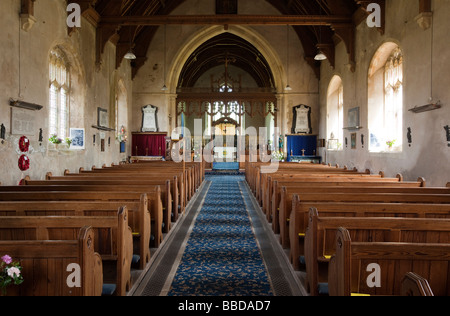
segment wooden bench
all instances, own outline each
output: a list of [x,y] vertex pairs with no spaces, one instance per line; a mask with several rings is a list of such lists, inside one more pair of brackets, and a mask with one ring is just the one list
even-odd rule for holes
[[[359,293],[373,295],[400,295],[403,277],[410,272],[416,273],[428,281],[433,293],[438,296],[448,296],[450,292],[449,274],[450,244],[397,243],[359,242],[352,242],[349,232],[344,228],[338,228],[336,235],[336,253],[330,260],[328,277],[329,283],[329,292],[331,296],[349,296],[353,293]],[[370,264],[377,264],[380,269],[380,287],[370,288],[366,282],[373,270],[366,271]]]
[[[133,259],[133,240],[132,231],[128,224],[128,212],[126,207],[121,207],[116,216],[107,217],[105,216],[82,216],[78,217],[74,216],[47,216],[3,217],[0,221],[0,240],[71,240],[75,239],[80,229],[85,226],[89,226],[93,228],[95,232],[95,236],[94,251],[100,254],[103,264],[104,271],[103,280],[107,283],[111,283],[104,287],[110,290],[109,295],[115,294],[119,296],[125,296],[127,291],[131,290],[131,266]],[[112,270],[110,276],[104,272]]]
[[[109,207],[109,202],[114,202],[120,205],[126,205],[130,213],[132,211],[129,222],[134,234],[138,234],[140,241],[140,248],[141,260],[147,261],[149,243],[145,244],[150,238],[150,233],[154,236],[154,240],[149,244],[158,249],[163,239],[162,230],[162,218],[157,219],[151,218],[149,210],[154,207],[158,208],[162,211],[162,204],[158,194],[151,195],[143,194],[136,192],[68,192],[0,192],[0,201],[9,202],[27,202],[30,204],[23,206],[28,208],[23,210],[42,210],[39,207],[39,201],[46,201],[56,205],[54,211],[58,211],[59,203],[70,203],[72,209],[62,210],[69,216],[73,210],[78,210],[74,204],[78,204],[86,206],[86,214],[91,215],[99,215],[106,210],[100,205],[103,203]],[[95,210],[85,205],[91,202],[97,202],[99,213]],[[132,203],[138,203],[139,209],[132,208]],[[5,205],[4,211],[8,211],[9,205]],[[12,215],[11,212],[2,212],[6,215]],[[111,208],[105,212],[113,210]],[[154,223],[150,226],[151,221]],[[159,193],[156,189],[155,193]],[[14,215],[21,215],[20,213]]]
[[307,287],[312,296],[316,296],[320,294],[327,294],[328,272],[328,265],[330,257],[336,253],[335,244],[336,230],[340,227],[345,227],[348,231],[353,241],[362,242],[395,242],[426,243],[450,243],[450,212],[447,219],[402,218],[378,217],[321,217],[316,209],[311,209],[309,216],[309,224],[306,232],[304,244],[305,249],[304,260],[306,265],[307,281]]
[[339,202],[335,203],[314,201],[310,203],[301,203],[296,206],[290,217],[289,226],[290,252],[289,256],[295,271],[300,269],[299,257],[304,255],[304,239],[309,220],[309,213],[312,208],[316,209],[322,217],[394,217],[417,218],[450,218],[450,204],[434,204],[412,203],[376,203],[364,202],[360,203],[352,202]]
[[135,175],[131,176],[117,176],[114,174],[106,174],[101,176],[87,175],[66,176],[56,177],[48,174],[46,181],[34,180],[25,180],[24,185],[36,186],[49,185],[53,186],[56,185],[112,185],[120,186],[124,188],[131,186],[155,186],[159,185],[161,188],[161,196],[163,203],[163,209],[170,210],[166,213],[172,214],[172,218],[175,223],[178,220],[179,214],[184,211],[186,202],[184,199],[184,194],[181,194],[179,187],[178,177],[174,175],[172,179],[168,179],[160,177],[151,178],[144,176]]
[[[375,195],[390,194],[405,194],[428,195],[432,194],[437,195],[450,195],[450,190],[447,188],[429,188],[404,186],[400,183],[392,186],[388,186],[375,184],[369,186],[367,182],[362,182],[356,183],[352,186],[340,187],[335,186],[329,187],[316,187],[314,183],[309,183],[309,187],[287,186],[283,186],[279,189],[279,205],[272,203],[272,214],[270,215],[272,219],[272,226],[275,232],[280,234],[280,240],[283,246],[287,248],[289,245],[289,217],[294,205],[294,196],[300,194],[315,194],[324,196],[317,201],[323,201],[328,196],[336,195],[339,201],[356,201],[357,197],[351,198],[354,195],[366,194],[365,195],[375,194],[374,197],[370,197],[367,201],[376,202],[391,202],[382,197],[375,199]],[[272,200],[278,199],[274,196],[278,194],[275,191]]]
[[[314,193],[293,194],[292,201],[292,208],[291,213],[294,212],[298,204],[305,202],[311,204],[311,202],[358,202],[381,203],[399,203],[446,204],[450,204],[450,194],[439,194],[407,193],[376,193],[378,192],[370,193],[330,193],[326,194]],[[283,213],[284,211],[280,208],[280,236],[283,247],[289,242],[289,224],[290,220],[286,216],[287,212]],[[309,209],[306,212],[307,215]]]
[[[8,296],[99,296],[102,294],[103,280],[103,270],[102,261],[100,255],[94,251],[95,235],[93,229],[89,227],[83,227],[80,231],[78,238],[74,240],[62,241],[0,241],[0,253],[10,255],[14,261],[19,261],[23,268],[22,273],[25,281],[19,286],[11,286],[8,290]],[[72,272],[67,272],[68,265],[73,263],[79,265],[81,274],[81,287],[77,288],[70,288],[67,283],[67,279]]]
[[280,170],[275,173],[263,174],[262,172],[260,175],[258,184],[260,192],[260,196],[264,196],[268,188],[269,180],[274,181],[276,180],[288,182],[300,182],[304,180],[312,177],[325,178],[337,177],[364,178],[383,178],[381,174],[376,175],[367,173],[371,171],[359,172],[355,170],[350,170],[333,168],[323,169],[315,169],[303,168],[298,170],[294,169]]
[[[81,174],[93,174],[97,175],[104,174],[124,174],[133,175],[138,174],[151,177],[157,174],[161,174],[161,177],[165,177],[178,174],[180,172],[184,172],[183,181],[187,199],[190,200],[195,193],[195,191],[197,188],[194,176],[194,168],[183,170],[185,169],[176,166],[170,167],[166,166],[164,167],[160,167],[155,170],[154,167],[150,168],[144,168],[143,164],[137,164],[136,166],[130,165],[124,165],[128,167],[120,168],[97,168],[93,167],[91,171],[83,170],[78,171]],[[69,176],[71,174],[65,174]],[[163,170],[166,168],[168,170]]]
[[[77,192],[100,192],[105,191],[112,192],[138,192],[147,193],[150,197],[156,190],[161,189],[159,185],[150,184],[143,182],[138,185],[134,182],[130,180],[126,182],[118,183],[112,180],[108,182],[102,182],[98,183],[94,181],[81,182],[76,185],[67,185],[63,183],[54,185],[53,183],[49,183],[46,185],[32,185],[0,187],[0,192],[32,192],[36,191],[63,192],[68,192],[72,191]],[[168,233],[171,227],[172,219],[172,203],[171,194],[168,190],[170,183],[167,179],[164,191],[163,189],[165,202],[162,205],[162,211],[160,212],[160,208],[150,204],[151,219],[158,220],[162,217],[162,229],[163,233]]]
[[427,296],[435,296],[427,280],[417,274],[412,272],[408,272],[405,276],[402,281],[401,292],[401,296],[419,296],[423,297]]
[[[94,216],[97,217],[101,216],[108,217],[115,216],[118,209],[122,206],[122,202],[101,201],[103,202],[79,201],[7,201],[0,201],[0,216],[5,217],[18,216],[22,217],[27,216],[67,216],[76,217],[85,216],[90,217]],[[150,215],[147,209],[147,196],[143,195],[140,202],[135,202],[127,201],[128,219],[128,224],[132,230],[134,243],[133,252],[139,256],[139,269],[143,270],[150,260],[150,252],[151,224]]]
[[[395,188],[417,188],[421,187],[422,181],[412,182],[397,182],[371,181],[363,178],[361,181],[357,182],[336,181],[310,182],[280,182],[277,180],[272,183],[272,192],[269,192],[271,198],[271,202],[266,202],[270,208],[267,214],[268,221],[272,223],[272,228],[276,234],[280,234],[280,224],[289,218],[292,204],[292,195],[299,192],[306,192],[314,190],[325,193],[332,191],[336,192],[338,190],[343,187],[343,191],[351,191],[363,188],[379,188],[380,192],[382,187]],[[286,190],[282,188],[286,186]]]

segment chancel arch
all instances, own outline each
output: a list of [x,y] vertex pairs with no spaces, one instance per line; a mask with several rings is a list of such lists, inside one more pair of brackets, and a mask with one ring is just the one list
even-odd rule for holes
[[[203,145],[218,137],[217,133],[224,137],[229,135],[232,130],[234,136],[243,135],[248,127],[266,127],[268,145],[274,144],[275,128],[278,124],[277,115],[279,104],[277,104],[277,87],[283,86],[280,82],[280,67],[274,67],[260,50],[245,38],[231,32],[223,31],[206,40],[203,38],[201,43],[186,59],[184,64],[180,71],[176,85],[175,124],[193,130],[198,122],[202,119],[202,132],[204,130]],[[276,75],[271,69],[277,69]],[[261,47],[267,47],[260,43]],[[217,29],[212,27],[211,31]]]

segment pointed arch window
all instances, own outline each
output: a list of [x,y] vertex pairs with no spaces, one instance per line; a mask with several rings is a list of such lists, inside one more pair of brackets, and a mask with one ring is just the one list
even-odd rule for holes
[[403,83],[403,55],[399,46],[394,43],[386,43],[379,48],[373,59],[372,64],[369,70],[368,101],[368,112],[370,141],[369,150],[372,152],[384,152],[388,151],[401,152],[403,143]]
[[51,135],[55,134],[62,138],[66,138],[68,133],[69,117],[69,105],[71,85],[70,82],[70,66],[64,53],[59,48],[55,48],[50,52],[49,71],[49,134]]
[[334,76],[330,82],[328,90],[327,99],[327,132],[329,139],[329,150],[342,150],[342,146],[344,139],[344,90],[342,79],[338,76]]

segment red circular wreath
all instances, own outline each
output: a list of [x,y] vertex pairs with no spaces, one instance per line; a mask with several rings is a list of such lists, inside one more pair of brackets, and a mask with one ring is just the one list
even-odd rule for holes
[[30,167],[30,160],[26,155],[22,155],[19,159],[18,164],[18,166],[21,171],[25,171],[29,169]]
[[23,136],[22,136],[19,141],[19,148],[21,152],[28,152],[29,148],[29,141],[27,137]]

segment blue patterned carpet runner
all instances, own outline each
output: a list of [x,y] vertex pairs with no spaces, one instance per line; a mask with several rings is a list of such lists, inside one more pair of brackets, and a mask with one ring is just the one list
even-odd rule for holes
[[273,292],[264,262],[261,255],[239,184],[244,178],[240,176],[210,176],[206,179],[212,181],[203,206],[198,215],[184,253],[173,281],[169,296],[272,296]]

